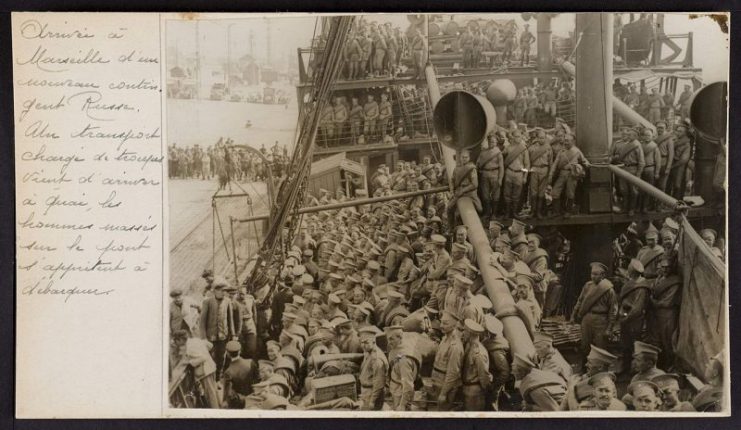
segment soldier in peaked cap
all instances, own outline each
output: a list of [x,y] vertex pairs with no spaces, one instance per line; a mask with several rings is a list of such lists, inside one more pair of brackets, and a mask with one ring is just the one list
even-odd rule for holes
[[607,273],[607,267],[602,263],[596,262],[591,264],[590,280],[584,286],[578,298],[570,320],[581,324],[582,336],[581,342],[583,353],[587,354],[591,345],[606,349],[608,342],[608,334],[612,333],[617,322],[618,304],[618,299],[611,282],[605,278]]
[[707,228],[700,231],[700,235],[705,243],[710,247],[714,255],[722,260],[725,258],[723,251],[719,248],[715,246],[716,241],[718,236],[717,232],[713,229]]
[[472,319],[468,318],[464,322],[464,330],[462,338],[464,345],[463,372],[462,371],[463,385],[462,390],[464,401],[464,410],[469,411],[481,411],[485,410],[485,396],[491,384],[492,376],[489,372],[489,357],[487,351],[480,341],[480,336],[484,333],[485,329],[477,322]]
[[524,409],[528,411],[556,411],[560,409],[560,404],[566,393],[566,386],[561,377],[552,372],[538,369],[536,364],[528,357],[515,353],[513,359],[512,368],[512,372],[516,379],[520,382],[519,389],[524,401]]
[[645,234],[646,244],[639,250],[636,258],[641,262],[644,268],[644,277],[647,279],[655,279],[657,275],[657,269],[659,260],[664,253],[664,248],[658,244],[658,231],[650,222]]
[[486,393],[487,404],[492,405],[494,410],[498,410],[498,401],[500,394],[503,389],[505,384],[509,381],[511,374],[509,359],[509,343],[503,335],[503,323],[493,315],[487,313],[484,317],[484,326],[486,330],[482,339],[482,344],[488,353],[490,366],[489,371],[492,376],[492,383]]
[[561,410],[578,410],[580,404],[586,400],[590,399],[593,394],[593,388],[589,383],[589,379],[593,376],[600,373],[612,371],[617,361],[617,357],[605,350],[591,344],[591,348],[586,360],[586,371],[583,375],[573,376],[569,379],[567,394],[561,405]]
[[659,387],[662,403],[659,410],[663,411],[680,412],[695,412],[695,408],[690,402],[684,401],[680,401],[679,397],[680,387],[680,376],[675,374],[666,374],[655,376],[651,381]]
[[362,362],[358,379],[361,387],[360,398],[362,410],[381,410],[383,406],[384,394],[386,382],[386,376],[388,372],[388,361],[384,353],[380,350],[376,344],[376,337],[379,331],[374,325],[360,329],[359,334],[360,343],[364,353],[364,357]]
[[634,348],[633,360],[631,364],[631,368],[635,373],[630,382],[643,381],[649,381],[656,376],[666,374],[663,370],[657,368],[656,363],[661,349],[651,344],[640,341],[635,341]]
[[451,410],[452,404],[456,398],[460,387],[464,353],[464,349],[458,328],[461,322],[460,317],[450,312],[444,311],[441,318],[441,329],[444,334],[435,355],[431,379],[432,383],[431,391],[427,393],[430,401],[437,401],[437,411],[443,411]]
[[392,408],[396,411],[403,411],[410,410],[412,401],[414,396],[414,388],[421,362],[421,358],[417,352],[410,346],[404,344],[403,327],[398,325],[394,325],[386,328],[386,335],[388,343],[389,381],[389,389],[392,399]]
[[643,264],[637,259],[632,259],[628,266],[628,278],[621,289],[619,297],[619,306],[618,321],[620,324],[620,336],[623,349],[623,360],[624,368],[621,370],[628,370],[626,366],[633,354],[633,345],[636,340],[641,338],[644,326],[647,307],[652,285],[642,276],[643,272]]
[[615,375],[611,372],[601,372],[589,378],[588,382],[592,389],[593,393],[592,397],[580,403],[579,410],[605,410],[622,411],[626,410],[626,405],[617,399],[617,390],[615,384]]
[[568,362],[563,357],[559,351],[553,347],[553,337],[543,332],[535,332],[533,342],[537,356],[537,364],[540,369],[550,371],[562,377],[565,383],[568,382],[572,375],[572,369]]
[[494,250],[494,244],[496,240],[500,235],[503,229],[504,229],[504,225],[498,220],[492,219],[489,223],[488,233],[489,235],[489,241],[490,245]]
[[338,337],[337,344],[341,353],[357,353],[362,351],[357,332],[353,326],[352,321],[346,318],[339,317],[334,323],[338,331]]

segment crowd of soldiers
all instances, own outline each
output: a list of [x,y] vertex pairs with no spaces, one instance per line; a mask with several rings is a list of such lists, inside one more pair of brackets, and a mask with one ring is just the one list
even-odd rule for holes
[[[633,224],[619,241],[621,252],[612,278],[607,277],[612,262],[595,262],[568,321],[581,325],[580,355],[571,365],[558,350],[542,323],[548,304],[561,301],[557,263],[569,260],[554,256],[552,243],[517,218],[506,226],[496,217],[489,222],[488,239],[494,252],[485,259],[475,253],[466,227],[456,222],[455,201],[462,196],[475,196],[477,186],[466,152],[461,151],[454,177],[454,191],[349,207],[305,216],[292,246],[279,268],[268,270],[268,281],[260,285],[233,285],[206,269],[203,287],[170,293],[171,379],[176,386],[189,370],[198,382],[197,393],[204,399],[202,407],[241,409],[320,409],[476,411],[518,410],[531,411],[606,410],[669,411],[715,410],[719,406],[723,380],[723,354],[708,362],[705,387],[695,386],[677,372],[673,339],[677,328],[682,284],[677,259],[678,223],[670,216],[658,229],[651,223]],[[516,312],[531,334],[536,352],[532,357],[513,352],[504,334],[503,315],[495,313],[479,271],[489,264],[500,272],[512,295]],[[426,157],[419,165],[400,161],[390,175],[384,165],[371,182],[376,196],[444,184],[444,169]],[[310,204],[332,203],[328,193]],[[359,190],[354,197],[368,196],[366,190]],[[701,232],[709,241],[714,231]]]
[[[689,117],[689,110],[693,92],[691,85],[684,85],[683,90],[675,101],[675,96],[672,92],[667,90],[662,94],[657,87],[649,89],[644,86],[636,87],[635,83],[624,84],[618,79],[616,79],[613,88],[613,94],[635,111],[652,123],[663,121],[670,125],[683,121]],[[622,123],[618,116],[618,124]]]
[[512,104],[513,114],[514,120],[518,123],[525,123],[530,127],[534,127],[539,125],[539,116],[547,115],[551,121],[557,117],[573,116],[573,112],[570,111],[575,97],[573,86],[573,81],[564,80],[558,84],[554,79],[545,84],[541,83],[534,86],[524,86],[517,90],[517,94]]
[[170,179],[189,179],[210,180],[217,177],[220,190],[225,188],[230,181],[246,182],[261,181],[266,180],[269,169],[275,178],[279,178],[284,174],[288,161],[287,148],[279,146],[277,141],[268,152],[263,143],[260,149],[261,157],[243,147],[237,147],[231,138],[220,138],[214,145],[210,145],[204,149],[198,144],[188,147],[178,147],[176,142],[168,146],[168,173]]
[[[518,64],[523,67],[530,65],[532,44],[537,40],[530,29],[530,25],[525,23],[522,30],[518,33],[517,26],[513,23],[500,28],[496,26],[488,26],[483,28],[474,21],[470,21],[463,31],[459,35],[459,44],[463,57],[462,69],[470,69],[479,68],[488,64],[493,69]],[[483,53],[491,53],[487,56]]]
[[421,77],[427,58],[427,41],[416,25],[410,25],[408,29],[404,31],[388,22],[384,23],[369,22],[361,18],[353,27],[347,39],[344,52],[345,67],[344,77],[349,80],[376,77],[395,77],[403,70],[408,69],[407,64],[412,65],[415,76]]
[[[422,118],[427,112],[426,95],[409,88],[399,88],[398,93],[402,99],[392,101],[390,92],[363,92],[357,91],[335,95],[321,113],[318,136],[318,145],[326,147],[333,147],[345,145],[358,145],[382,143],[388,144],[429,135],[428,124]],[[403,116],[398,111],[403,103],[407,115]],[[393,105],[397,105],[396,112]]]

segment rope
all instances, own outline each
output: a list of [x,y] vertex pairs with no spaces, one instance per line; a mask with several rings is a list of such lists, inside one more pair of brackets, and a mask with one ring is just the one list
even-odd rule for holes
[[[295,217],[288,226],[288,231],[284,232],[285,221],[293,213],[296,205],[302,199],[305,190],[321,114],[328,103],[334,83],[337,79],[341,69],[344,40],[354,19],[352,16],[328,18],[331,24],[324,54],[315,71],[311,102],[312,106],[307,106],[307,114],[302,114],[299,121],[300,129],[298,137],[288,168],[285,180],[281,183],[277,195],[275,212],[272,216],[272,222],[261,247],[255,266],[247,282],[252,288],[259,287],[258,282],[266,278],[262,265],[264,261],[266,269],[276,264],[275,258],[278,250],[284,255],[287,247],[292,240],[298,226]],[[276,288],[274,283],[271,289]]]
[[[218,213],[218,209],[214,205],[214,210],[218,224],[224,247],[224,250],[227,256],[227,259],[230,259],[229,254],[227,247],[227,244],[226,239],[224,235],[223,228],[221,222],[220,217]],[[215,254],[215,249],[214,251],[214,256]]]

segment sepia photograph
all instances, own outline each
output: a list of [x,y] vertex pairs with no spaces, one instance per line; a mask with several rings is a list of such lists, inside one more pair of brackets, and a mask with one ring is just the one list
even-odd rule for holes
[[542,13],[173,15],[162,20],[164,114],[168,224],[169,276],[166,280],[167,411],[196,410],[208,417],[218,412],[278,411],[286,417],[337,412],[367,416],[570,416],[725,416],[730,414],[728,347],[727,138],[730,14],[666,13]]

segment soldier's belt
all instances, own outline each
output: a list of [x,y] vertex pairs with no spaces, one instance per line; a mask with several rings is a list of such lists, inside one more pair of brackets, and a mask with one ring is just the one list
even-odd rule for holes
[[361,388],[373,388],[373,385],[362,385],[361,383]]
[[436,367],[433,367],[433,370],[443,374],[446,373],[447,369],[442,369],[442,370]]
[[606,315],[609,313],[605,311],[604,312],[600,311],[600,312],[595,311],[591,311],[586,314],[604,315]]
[[534,169],[545,169],[549,167],[546,165],[544,166],[531,166],[531,170]]

